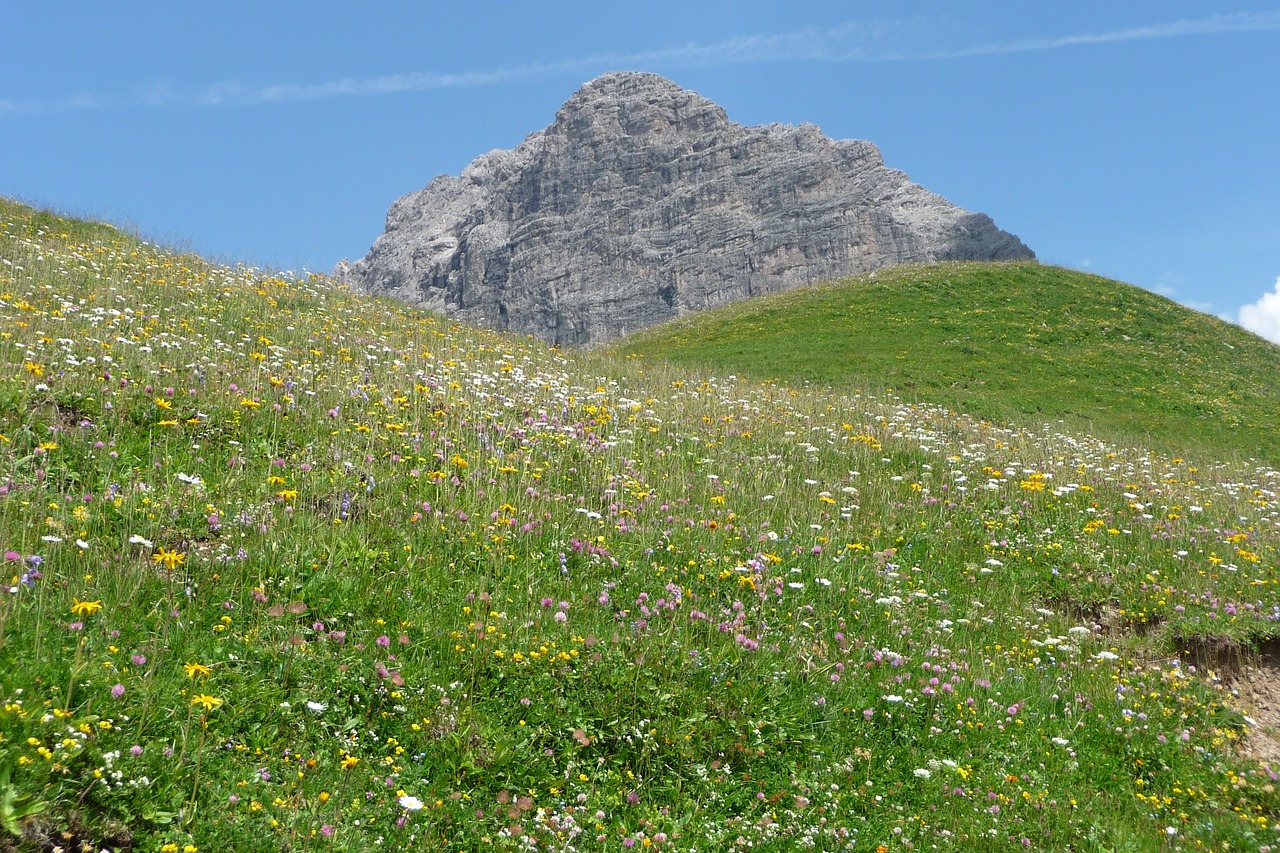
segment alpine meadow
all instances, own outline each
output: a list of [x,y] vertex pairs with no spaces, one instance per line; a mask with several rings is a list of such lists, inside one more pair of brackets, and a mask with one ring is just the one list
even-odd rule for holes
[[327,278],[213,264],[104,226],[0,201],[0,775],[0,851],[492,850],[531,851],[1280,850],[1280,482],[1278,348],[1129,286],[1027,263],[908,267],[732,306],[590,351],[563,350],[351,292]]

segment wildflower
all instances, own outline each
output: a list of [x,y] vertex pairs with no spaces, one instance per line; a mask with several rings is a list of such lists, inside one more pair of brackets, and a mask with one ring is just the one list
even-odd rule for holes
[[201,706],[206,712],[217,709],[224,702],[220,698],[204,694],[197,694],[192,697],[191,706]]
[[126,690],[123,684],[117,682],[111,689],[112,698],[119,699],[125,694]]
[[184,665],[184,670],[187,676],[193,680],[198,677],[203,677],[211,675],[211,670],[208,666],[194,662],[190,662]]
[[102,601],[82,601],[73,598],[73,605],[71,609],[72,614],[81,617],[86,617],[95,614],[102,609]]
[[405,795],[400,797],[398,801],[401,807],[409,811],[420,811],[424,806],[423,801],[416,797],[409,795]]
[[327,710],[328,705],[324,703],[313,701],[308,701],[305,706],[311,711],[315,713],[321,713]]
[[350,755],[346,755],[341,762],[341,766],[343,770],[349,770],[354,768],[358,764],[360,760],[358,757]]
[[185,562],[185,554],[177,551],[168,551],[162,545],[152,558],[155,563],[164,565],[168,570],[174,570]]

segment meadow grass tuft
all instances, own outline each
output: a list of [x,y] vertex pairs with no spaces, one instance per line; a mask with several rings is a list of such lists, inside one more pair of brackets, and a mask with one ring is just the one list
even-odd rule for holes
[[1231,692],[1280,619],[1276,468],[1112,443],[1055,427],[1020,429],[883,394],[794,389],[644,360],[566,353],[345,292],[325,279],[211,265],[117,233],[7,204],[0,212],[0,767],[0,849],[285,850],[1255,850],[1277,849],[1274,730]]

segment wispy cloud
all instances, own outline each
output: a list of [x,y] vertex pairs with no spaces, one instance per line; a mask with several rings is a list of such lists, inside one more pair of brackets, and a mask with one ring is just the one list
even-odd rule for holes
[[415,72],[364,78],[344,78],[313,83],[284,82],[260,86],[231,81],[220,82],[198,90],[178,91],[162,86],[140,88],[125,94],[79,94],[65,98],[33,101],[0,100],[0,115],[110,109],[125,107],[211,107],[267,104],[487,86],[509,81],[620,68],[662,68],[719,66],[750,63],[800,61],[877,63],[937,61],[1006,54],[1042,52],[1081,46],[1280,30],[1279,10],[1217,15],[1101,32],[954,46],[922,47],[923,42],[936,41],[933,27],[920,18],[866,24],[852,23],[828,29],[809,28],[788,32],[735,37],[708,43],[691,42],[638,52],[593,54],[589,56],[456,73]]
[[952,59],[988,55],[1049,51],[1078,46],[1252,32],[1280,30],[1280,11],[1225,14],[1097,33],[1017,40],[995,43],[979,44],[952,50],[946,49],[933,52],[906,53],[896,56],[883,55],[882,59],[923,60],[928,59]]

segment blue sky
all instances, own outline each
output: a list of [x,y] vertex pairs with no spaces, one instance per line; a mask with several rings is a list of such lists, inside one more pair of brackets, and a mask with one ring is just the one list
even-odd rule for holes
[[882,149],[886,163],[963,207],[987,213],[1048,261],[1144,286],[1280,338],[1280,2],[971,3],[882,2],[588,3],[234,2],[170,3],[29,3],[6,10],[0,79],[0,194],[63,211],[110,220],[218,260],[327,272],[339,258],[362,256],[380,231],[390,202],[494,148],[508,148],[550,123],[558,106],[582,83],[610,69],[655,71],[716,101],[741,124],[813,122],[831,137],[870,139]]

